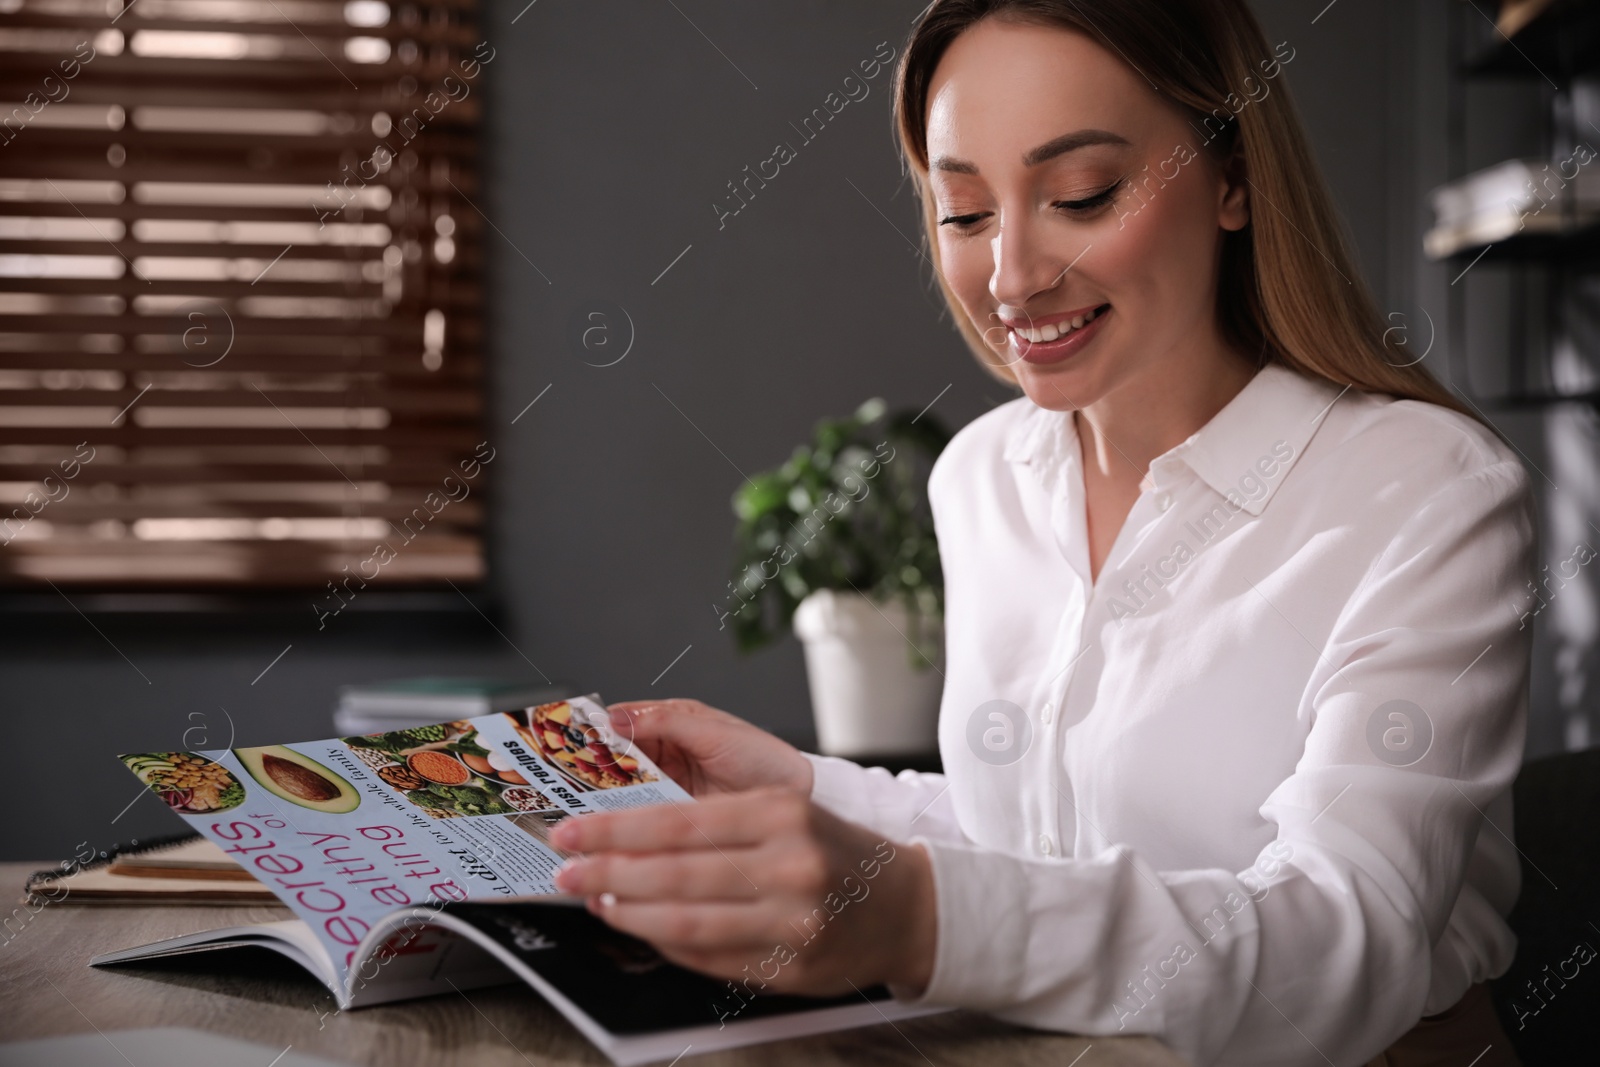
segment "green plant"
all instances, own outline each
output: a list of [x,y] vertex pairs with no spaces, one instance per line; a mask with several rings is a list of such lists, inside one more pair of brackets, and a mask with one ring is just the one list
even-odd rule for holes
[[733,496],[736,549],[729,597],[723,609],[740,649],[748,652],[771,643],[788,630],[796,607],[810,593],[823,589],[858,592],[881,602],[900,598],[917,624],[942,618],[943,588],[937,544],[926,496],[927,473],[951,435],[933,416],[905,411],[888,414],[884,401],[876,398],[864,402],[851,416],[817,422],[812,443],[798,446],[783,466],[753,475]]

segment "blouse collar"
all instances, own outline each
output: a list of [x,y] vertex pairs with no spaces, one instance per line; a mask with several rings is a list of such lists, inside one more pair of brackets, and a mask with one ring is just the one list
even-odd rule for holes
[[[1185,466],[1222,496],[1233,492],[1241,507],[1254,516],[1261,513],[1331,409],[1347,388],[1312,378],[1274,362],[1262,368],[1228,404],[1194,434],[1153,461],[1146,481],[1159,491],[1171,485]],[[1041,476],[1050,476],[1061,466],[1078,463],[1081,456],[1074,421],[1068,412],[1051,411],[1029,403],[1027,412],[1009,430],[1003,454],[1006,461],[1036,465]],[[1250,475],[1265,483],[1266,491],[1253,496],[1239,492],[1241,479]],[[1257,474],[1257,464],[1264,461],[1277,472],[1268,479]]]

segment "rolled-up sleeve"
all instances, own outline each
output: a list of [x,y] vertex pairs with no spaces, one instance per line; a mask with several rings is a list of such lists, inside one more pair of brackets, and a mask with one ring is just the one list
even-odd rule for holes
[[[1523,753],[1530,635],[1513,608],[1523,600],[1534,541],[1527,477],[1517,462],[1501,460],[1449,481],[1406,518],[1336,618],[1306,688],[1303,707],[1283,710],[1310,719],[1303,757],[1258,809],[1277,832],[1249,869],[1158,870],[1120,844],[1083,859],[1034,858],[998,853],[917,825],[908,828],[931,856],[938,906],[938,941],[932,980],[918,1002],[976,1008],[1019,1023],[1088,1034],[1153,1033],[1195,1064],[1361,1064],[1380,1052],[1428,1012],[1449,1005],[1427,1003],[1435,953],[1510,937],[1497,917],[1517,891],[1517,865],[1503,806]],[[931,782],[906,786],[834,769],[825,781],[830,798],[905,830],[900,813],[933,788]],[[1469,863],[1494,865],[1492,902],[1463,884]],[[1452,929],[1477,923],[1470,937],[1452,937]],[[1466,987],[1434,994],[1457,999]]]

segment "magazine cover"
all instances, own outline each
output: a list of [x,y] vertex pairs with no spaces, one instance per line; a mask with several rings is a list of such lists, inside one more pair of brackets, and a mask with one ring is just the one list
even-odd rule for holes
[[275,893],[309,926],[333,960],[347,967],[363,937],[381,917],[399,908],[557,894],[552,878],[566,857],[548,845],[550,830],[560,819],[593,811],[693,799],[613,732],[603,705],[592,695],[504,713],[367,735],[230,750],[124,753],[121,762],[178,814]]

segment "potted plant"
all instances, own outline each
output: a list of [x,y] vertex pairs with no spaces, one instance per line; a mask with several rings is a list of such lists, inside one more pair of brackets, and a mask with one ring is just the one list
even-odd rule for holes
[[883,401],[874,397],[848,417],[818,421],[812,443],[800,445],[782,466],[753,475],[734,495],[736,555],[727,601],[720,613],[744,652],[770,644],[791,626],[803,644],[820,751],[840,755],[886,755],[935,751],[941,689],[943,587],[937,545],[926,495],[927,474],[950,434],[933,416],[888,411]]

